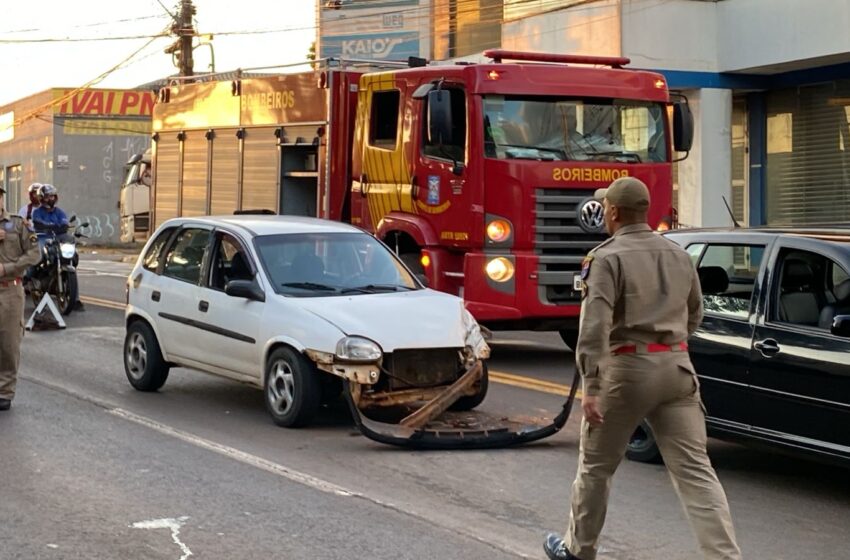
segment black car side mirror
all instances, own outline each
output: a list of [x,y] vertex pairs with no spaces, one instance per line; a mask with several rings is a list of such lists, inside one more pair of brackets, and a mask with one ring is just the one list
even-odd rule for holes
[[850,315],[839,315],[834,317],[832,325],[830,330],[832,335],[845,338],[850,338]]
[[265,301],[265,294],[258,284],[252,280],[231,280],[225,284],[225,292],[228,296],[244,298],[254,301],[263,302]]

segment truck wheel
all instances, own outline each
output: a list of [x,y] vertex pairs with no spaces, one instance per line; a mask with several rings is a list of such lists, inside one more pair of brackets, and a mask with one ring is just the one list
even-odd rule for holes
[[579,333],[578,329],[565,329],[558,331],[563,341],[571,350],[575,351],[577,344]]
[[125,372],[129,382],[137,390],[147,392],[156,391],[162,387],[166,381],[171,367],[163,359],[159,344],[153,331],[149,325],[143,321],[138,320],[131,323],[127,328],[124,346],[124,362]]
[[321,388],[318,373],[309,361],[301,354],[287,347],[280,347],[272,352],[267,362],[264,392],[266,407],[276,425],[284,427],[300,427],[309,424],[319,409],[321,394]]
[[631,436],[626,451],[626,457],[632,461],[658,464],[662,462],[662,457],[649,424],[644,419]]
[[457,411],[467,411],[472,410],[481,404],[486,397],[488,391],[489,383],[488,367],[486,363],[482,364],[483,370],[481,379],[477,385],[477,391],[474,395],[464,396],[457,400],[450,408],[450,410]]

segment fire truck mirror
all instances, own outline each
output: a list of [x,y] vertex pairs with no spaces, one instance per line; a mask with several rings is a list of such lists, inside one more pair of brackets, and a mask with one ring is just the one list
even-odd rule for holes
[[694,129],[694,122],[692,113],[687,102],[677,102],[673,104],[673,129],[674,149],[679,152],[689,152],[692,148]]
[[442,146],[451,142],[452,134],[452,120],[450,94],[449,90],[435,90],[428,93],[428,139],[429,143],[435,146]]

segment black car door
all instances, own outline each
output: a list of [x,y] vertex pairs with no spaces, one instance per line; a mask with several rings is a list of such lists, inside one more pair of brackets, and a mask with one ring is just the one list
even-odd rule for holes
[[712,429],[740,432],[748,429],[750,423],[749,364],[754,318],[761,285],[762,263],[767,244],[735,242],[727,238],[687,248],[696,261],[698,270],[710,268],[723,271],[728,284],[723,292],[704,295],[704,319],[697,333],[690,339],[690,354],[700,381],[702,398],[707,412],[707,422]]
[[765,306],[759,309],[751,354],[753,405],[752,431],[757,437],[846,457],[850,456],[850,340],[830,334],[833,316],[850,313],[850,257],[836,248],[830,248],[828,243],[804,238],[788,238],[780,241],[774,250],[774,256]]

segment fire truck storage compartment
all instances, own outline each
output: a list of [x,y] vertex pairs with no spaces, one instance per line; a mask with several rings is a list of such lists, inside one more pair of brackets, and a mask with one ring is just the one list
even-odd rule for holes
[[154,171],[156,175],[155,220],[154,228],[158,227],[164,222],[171,218],[177,217],[178,213],[179,180],[180,176],[178,165],[180,152],[180,143],[176,133],[161,134],[156,144],[156,167]]
[[211,141],[212,146],[210,200],[210,215],[221,215],[232,214],[237,208],[238,197],[239,163],[239,140],[234,129],[215,133]]
[[314,217],[318,215],[319,176],[317,163],[319,159],[318,144],[308,143],[281,143],[282,157],[281,197],[280,206],[282,214],[310,216]]
[[202,216],[207,214],[208,151],[209,145],[203,130],[186,131],[183,142],[182,183],[180,191],[180,215],[185,216]]
[[243,144],[243,169],[241,210],[257,210],[266,209],[276,212],[278,208],[277,194],[278,190],[279,164],[278,141],[275,133],[276,127],[262,127],[244,129]]

